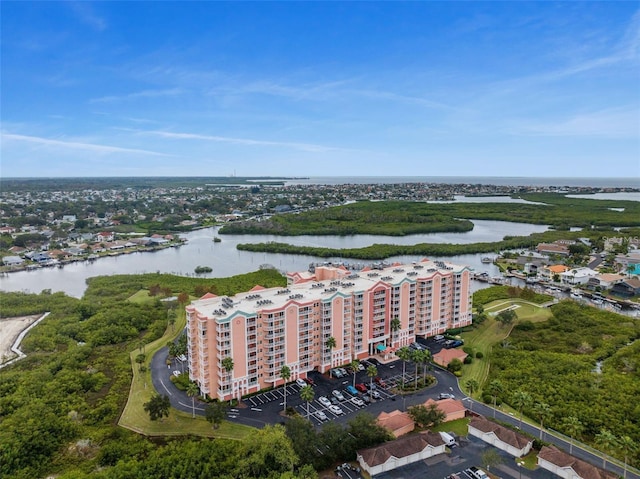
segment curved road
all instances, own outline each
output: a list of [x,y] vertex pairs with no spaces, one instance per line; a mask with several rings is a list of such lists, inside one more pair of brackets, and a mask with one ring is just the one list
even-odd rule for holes
[[[520,422],[518,418],[505,413],[490,406],[467,397],[460,388],[456,377],[436,364],[431,372],[437,379],[437,385],[407,396],[397,396],[391,400],[377,402],[368,406],[367,411],[375,416],[384,411],[389,412],[395,409],[405,410],[410,406],[423,403],[429,398],[437,398],[438,394],[445,392],[452,393],[463,401],[472,412],[490,418],[494,417],[503,422],[518,427]],[[171,372],[188,367],[175,359],[168,369],[165,362],[168,352],[164,346],[151,359],[151,372],[153,385],[158,392],[169,397],[172,407],[187,413],[192,413],[192,400],[185,392],[178,390],[170,380]],[[281,404],[276,401],[269,405],[264,405],[261,409],[245,407],[228,410],[228,420],[259,428],[274,423],[283,422],[283,417],[279,415]],[[587,450],[581,442],[574,441],[572,455],[599,467],[602,467],[602,457]],[[543,430],[543,440],[569,452],[570,442]],[[535,437],[540,437],[540,428],[524,422],[520,429]],[[606,469],[620,476],[624,473],[623,467],[607,461]],[[205,403],[195,399],[195,414],[204,415]],[[640,479],[640,473],[636,470],[629,468],[626,475],[627,479]],[[300,402],[299,397],[291,396],[287,403],[293,406]],[[392,367],[397,372],[401,371],[400,359]],[[346,423],[350,418],[342,415],[335,420]],[[383,366],[386,372],[389,364]]]

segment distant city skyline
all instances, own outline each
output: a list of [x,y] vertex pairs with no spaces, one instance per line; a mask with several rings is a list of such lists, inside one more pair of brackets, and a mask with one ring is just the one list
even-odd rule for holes
[[640,177],[640,10],[635,2],[40,2],[3,2],[1,20],[1,177],[156,176],[311,176]]

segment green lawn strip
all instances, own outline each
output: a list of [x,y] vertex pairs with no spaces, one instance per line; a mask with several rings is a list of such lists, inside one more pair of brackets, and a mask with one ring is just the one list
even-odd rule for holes
[[[460,380],[461,387],[466,390],[466,382],[471,379],[476,380],[480,386],[480,390],[474,393],[473,397],[478,397],[489,373],[491,353],[493,346],[507,338],[511,331],[512,327],[504,326],[493,318],[489,316],[482,324],[471,331],[461,335],[465,342],[465,346],[473,348],[474,355],[478,352],[482,352],[484,358],[480,359],[474,358],[473,363],[463,366],[463,374]],[[518,299],[511,300],[497,300],[485,306],[485,311],[498,310],[504,309],[512,305],[520,306],[515,310],[518,317],[515,324],[526,319],[533,322],[543,321],[551,317],[551,312],[546,308],[542,308],[532,303]]]
[[459,436],[464,437],[468,435],[468,425],[471,419],[467,418],[463,418],[443,423],[430,429],[434,432],[452,432]]
[[137,348],[130,353],[133,377],[128,400],[118,423],[121,426],[144,435],[157,436],[193,435],[234,439],[244,439],[255,429],[250,427],[225,421],[215,431],[205,419],[199,416],[193,419],[190,414],[171,409],[170,416],[162,421],[151,421],[143,406],[151,397],[156,392],[152,386],[150,368],[151,357],[168,342],[176,338],[186,325],[186,317],[184,311],[178,311],[178,316],[174,328],[168,327],[163,336],[155,341],[146,345],[144,351],[146,358],[145,365],[148,369],[142,374],[134,358],[142,352]]
[[534,470],[538,467],[537,464],[537,451],[532,449],[530,453],[525,456],[521,458],[515,458],[515,460],[518,464],[524,462],[523,467],[524,467],[530,470]]
[[131,302],[141,304],[147,303],[151,303],[157,299],[149,295],[149,290],[143,289],[130,296],[127,300]]

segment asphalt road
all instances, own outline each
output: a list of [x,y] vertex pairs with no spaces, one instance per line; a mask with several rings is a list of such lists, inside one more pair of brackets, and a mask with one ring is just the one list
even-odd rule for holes
[[[519,419],[483,403],[468,398],[459,387],[457,378],[445,370],[436,366],[431,372],[438,380],[435,385],[413,394],[397,396],[374,402],[361,409],[375,416],[384,411],[389,412],[396,409],[405,410],[410,406],[423,403],[429,398],[437,398],[439,394],[444,392],[454,394],[457,399],[461,399],[472,412],[519,427]],[[153,357],[151,363],[152,382],[156,390],[161,394],[169,396],[172,407],[188,413],[192,413],[192,399],[184,392],[176,388],[169,379],[173,371],[186,371],[187,364],[182,365],[179,360],[174,360],[169,368],[166,364],[167,348],[163,347]],[[270,395],[271,400],[255,407],[245,401],[242,406],[228,411],[228,420],[251,426],[261,428],[269,424],[282,423],[286,420],[281,414],[284,408],[283,400],[275,395]],[[322,395],[329,397],[333,389],[342,390],[354,381],[351,375],[341,379],[332,378],[316,373],[311,373],[310,377],[314,379],[315,400]],[[572,450],[572,455],[602,468],[602,457],[582,447],[581,443],[575,441]],[[377,365],[379,376],[385,379],[402,374],[402,363],[399,359],[393,363]],[[306,406],[299,397],[297,386],[289,385],[287,389],[287,406],[293,407],[302,412],[306,410]],[[544,431],[543,439],[566,451],[570,449],[570,442]],[[540,428],[523,422],[521,429],[537,438],[540,434]],[[607,462],[607,470],[623,476],[623,467]],[[338,423],[347,423],[358,411],[333,418]],[[195,414],[204,415],[205,403],[195,399]],[[640,479],[640,474],[635,470],[629,470],[626,475],[627,479]],[[356,382],[370,383],[364,372],[358,372]],[[412,363],[407,363],[406,374],[413,373],[414,369]]]

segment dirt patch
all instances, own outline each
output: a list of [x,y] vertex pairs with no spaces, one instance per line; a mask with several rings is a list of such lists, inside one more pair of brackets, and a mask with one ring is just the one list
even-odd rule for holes
[[11,318],[4,318],[0,319],[0,364],[8,361],[17,355],[10,350],[12,346],[22,331],[35,322],[42,315],[34,315],[32,316],[27,316]]

